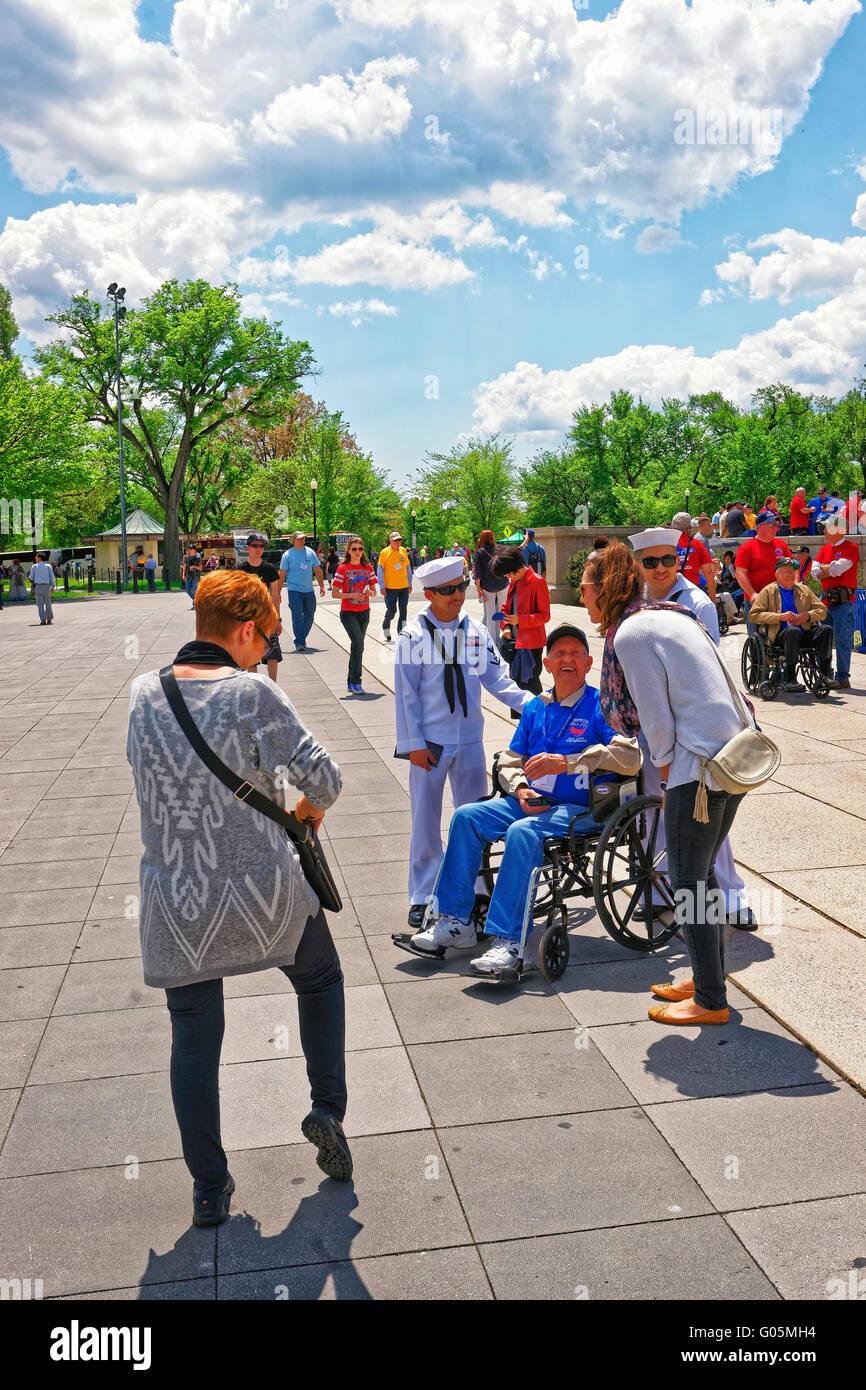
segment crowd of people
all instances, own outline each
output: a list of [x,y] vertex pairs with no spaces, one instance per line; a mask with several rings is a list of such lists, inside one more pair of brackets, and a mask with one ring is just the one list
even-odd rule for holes
[[[301,1127],[323,1172],[341,1181],[352,1176],[352,1158],[342,1125],[347,1103],[342,972],[311,869],[279,818],[317,830],[342,791],[339,764],[307,729],[277,681],[285,590],[296,652],[306,653],[318,599],[330,584],[349,643],[348,693],[361,694],[364,647],[374,600],[383,603],[382,638],[394,651],[395,757],[408,759],[411,824],[408,885],[409,948],[435,965],[447,953],[472,951],[471,973],[500,979],[516,962],[528,895],[549,835],[598,830],[590,804],[589,779],[594,772],[643,777],[644,790],[660,798],[663,810],[655,861],[666,872],[693,972],[687,980],[653,985],[648,1017],[664,1025],[724,1025],[729,1019],[725,980],[725,927],[754,931],[757,926],[728,838],[744,796],[716,779],[712,762],[730,739],[755,724],[719,654],[719,604],[724,594],[782,650],[791,691],[803,644],[812,644],[829,684],[847,689],[857,555],[840,512],[823,520],[825,543],[805,570],[780,537],[778,513],[762,507],[750,536],[718,562],[707,544],[715,535],[713,519],[676,513],[670,526],[649,528],[627,539],[596,536],[579,584],[587,621],[605,641],[598,688],[587,681],[593,663],[587,631],[577,622],[552,623],[545,553],[530,531],[522,546],[499,542],[486,530],[471,553],[460,544],[433,558],[406,546],[397,531],[370,557],[360,535],[323,557],[298,530],[277,564],[266,563],[267,535],[251,533],[243,566],[207,570],[193,546],[185,559],[185,580],[196,616],[196,635],[164,670],[138,677],[131,691],[128,744],[142,824],[141,935],[146,984],[165,989],[172,1027],[171,1089],[193,1188],[194,1224],[214,1226],[227,1218],[234,1184],[221,1141],[217,1077],[223,1028],[223,978],[277,966],[298,993],[301,1042],[311,1089],[311,1108]],[[491,798],[484,744],[483,690],[500,702],[517,722]],[[483,850],[501,840],[504,853],[486,909],[484,949],[478,948],[475,921]],[[440,831],[446,780],[454,807],[445,847]],[[671,909],[654,896],[632,913],[638,921]],[[463,612],[472,583],[483,609],[481,622]],[[300,793],[291,818],[281,809],[286,785]],[[722,914],[707,914],[699,906],[715,894]],[[423,592],[424,606],[408,612],[412,590]],[[820,598],[804,578],[820,581]]]

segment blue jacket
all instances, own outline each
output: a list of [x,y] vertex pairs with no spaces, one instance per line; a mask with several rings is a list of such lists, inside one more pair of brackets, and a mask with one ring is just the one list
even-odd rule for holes
[[[569,706],[535,697],[522,710],[520,722],[510,745],[510,750],[528,759],[542,752],[574,756],[593,745],[610,744],[615,735],[601,714],[598,690],[588,686],[577,704]],[[532,784],[553,804],[567,803],[588,807],[588,773],[582,772],[575,774],[558,774],[551,789],[547,789],[548,778],[534,780]]]

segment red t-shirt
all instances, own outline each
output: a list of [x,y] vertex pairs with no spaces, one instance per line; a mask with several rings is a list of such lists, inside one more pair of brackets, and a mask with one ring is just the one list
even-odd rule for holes
[[678,571],[694,584],[699,585],[701,568],[712,562],[712,557],[703,543],[698,537],[693,538],[689,547],[690,536],[688,532],[681,534],[677,547]]
[[[338,566],[332,582],[333,590],[342,594],[340,612],[353,612],[357,613],[369,610],[369,597],[360,597],[366,586],[375,586],[377,582],[376,570],[370,565],[352,564],[345,562]],[[351,598],[352,594],[357,594],[358,598]]]
[[746,571],[751,588],[757,593],[775,580],[775,561],[782,556],[792,558],[791,552],[785,541],[777,537],[770,541],[764,542],[755,537],[746,540],[740,545],[735,557],[735,567]]
[[841,574],[835,576],[825,575],[821,578],[822,592],[835,588],[847,587],[851,589],[851,603],[856,602],[857,571],[859,560],[859,551],[857,545],[847,540],[842,540],[840,544],[827,543],[820,549],[816,558],[818,564],[824,566],[834,560],[842,558],[852,560],[853,565]]
[[795,496],[792,500],[790,506],[790,524],[792,529],[797,528],[808,528],[810,520],[809,508],[805,499]]

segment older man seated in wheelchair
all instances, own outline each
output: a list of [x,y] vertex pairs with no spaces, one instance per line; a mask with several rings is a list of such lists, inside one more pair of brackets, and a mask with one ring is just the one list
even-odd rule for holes
[[[789,693],[802,693],[807,687],[822,698],[834,684],[832,669],[833,629],[823,623],[828,610],[809,586],[798,581],[799,566],[796,560],[783,556],[776,559],[775,581],[764,587],[756,596],[751,606],[750,619],[752,627],[766,627],[765,647],[761,651],[762,674],[766,677],[757,683],[758,693],[767,698],[771,696],[765,685]],[[784,673],[780,683],[778,676],[779,656],[784,658]],[[806,686],[796,679],[798,663],[804,675]]]
[[566,622],[550,632],[543,665],[554,679],[554,689],[526,703],[508,752],[500,755],[497,766],[503,797],[496,795],[455,809],[450,825],[448,842],[425,926],[404,944],[416,955],[442,960],[446,948],[472,949],[477,940],[473,916],[476,880],[488,845],[504,838],[504,851],[487,912],[485,930],[493,939],[487,950],[471,962],[471,973],[497,977],[516,965],[525,911],[534,873],[543,862],[545,838],[568,834],[570,828],[597,833],[601,828],[589,812],[588,775],[599,769],[628,776],[636,774],[642,762],[636,739],[615,734],[600,713],[598,691],[585,683],[592,661],[584,631]]

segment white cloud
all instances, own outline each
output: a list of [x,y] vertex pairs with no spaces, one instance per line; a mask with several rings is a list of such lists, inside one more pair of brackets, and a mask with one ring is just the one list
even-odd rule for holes
[[379,299],[369,299],[335,303],[328,306],[319,305],[317,311],[321,315],[326,309],[329,314],[335,317],[345,317],[349,319],[353,327],[357,327],[371,315],[378,316],[396,317],[398,313],[397,307],[390,305]]
[[775,298],[782,304],[789,303],[800,295],[828,295],[845,289],[853,280],[858,270],[866,268],[866,237],[851,237],[839,242],[809,236],[788,228],[762,236],[748,243],[750,251],[778,247],[757,260],[744,252],[737,252],[715,268],[719,278],[732,289],[748,293],[752,300]]
[[299,258],[291,264],[290,273],[296,283],[318,283],[344,286],[359,283],[375,284],[395,290],[412,289],[430,291],[472,279],[473,271],[459,258],[450,257],[431,247],[397,239],[386,232],[377,230],[326,247],[314,255]]
[[652,254],[660,252],[669,252],[675,249],[693,244],[683,239],[678,229],[654,224],[645,228],[638,237],[635,244],[636,252],[643,254]]
[[412,108],[403,85],[391,86],[392,78],[414,74],[420,67],[416,59],[402,57],[369,61],[359,75],[349,72],[346,79],[336,74],[320,77],[318,81],[290,88],[275,97],[264,114],[256,113],[250,123],[253,139],[293,146],[299,138],[314,133],[342,142],[376,141],[401,134],[411,118]]
[[540,184],[495,182],[484,193],[470,194],[463,199],[468,205],[480,201],[502,215],[525,225],[540,227],[563,228],[570,226],[573,220],[560,207],[567,195],[562,192],[546,189]]

